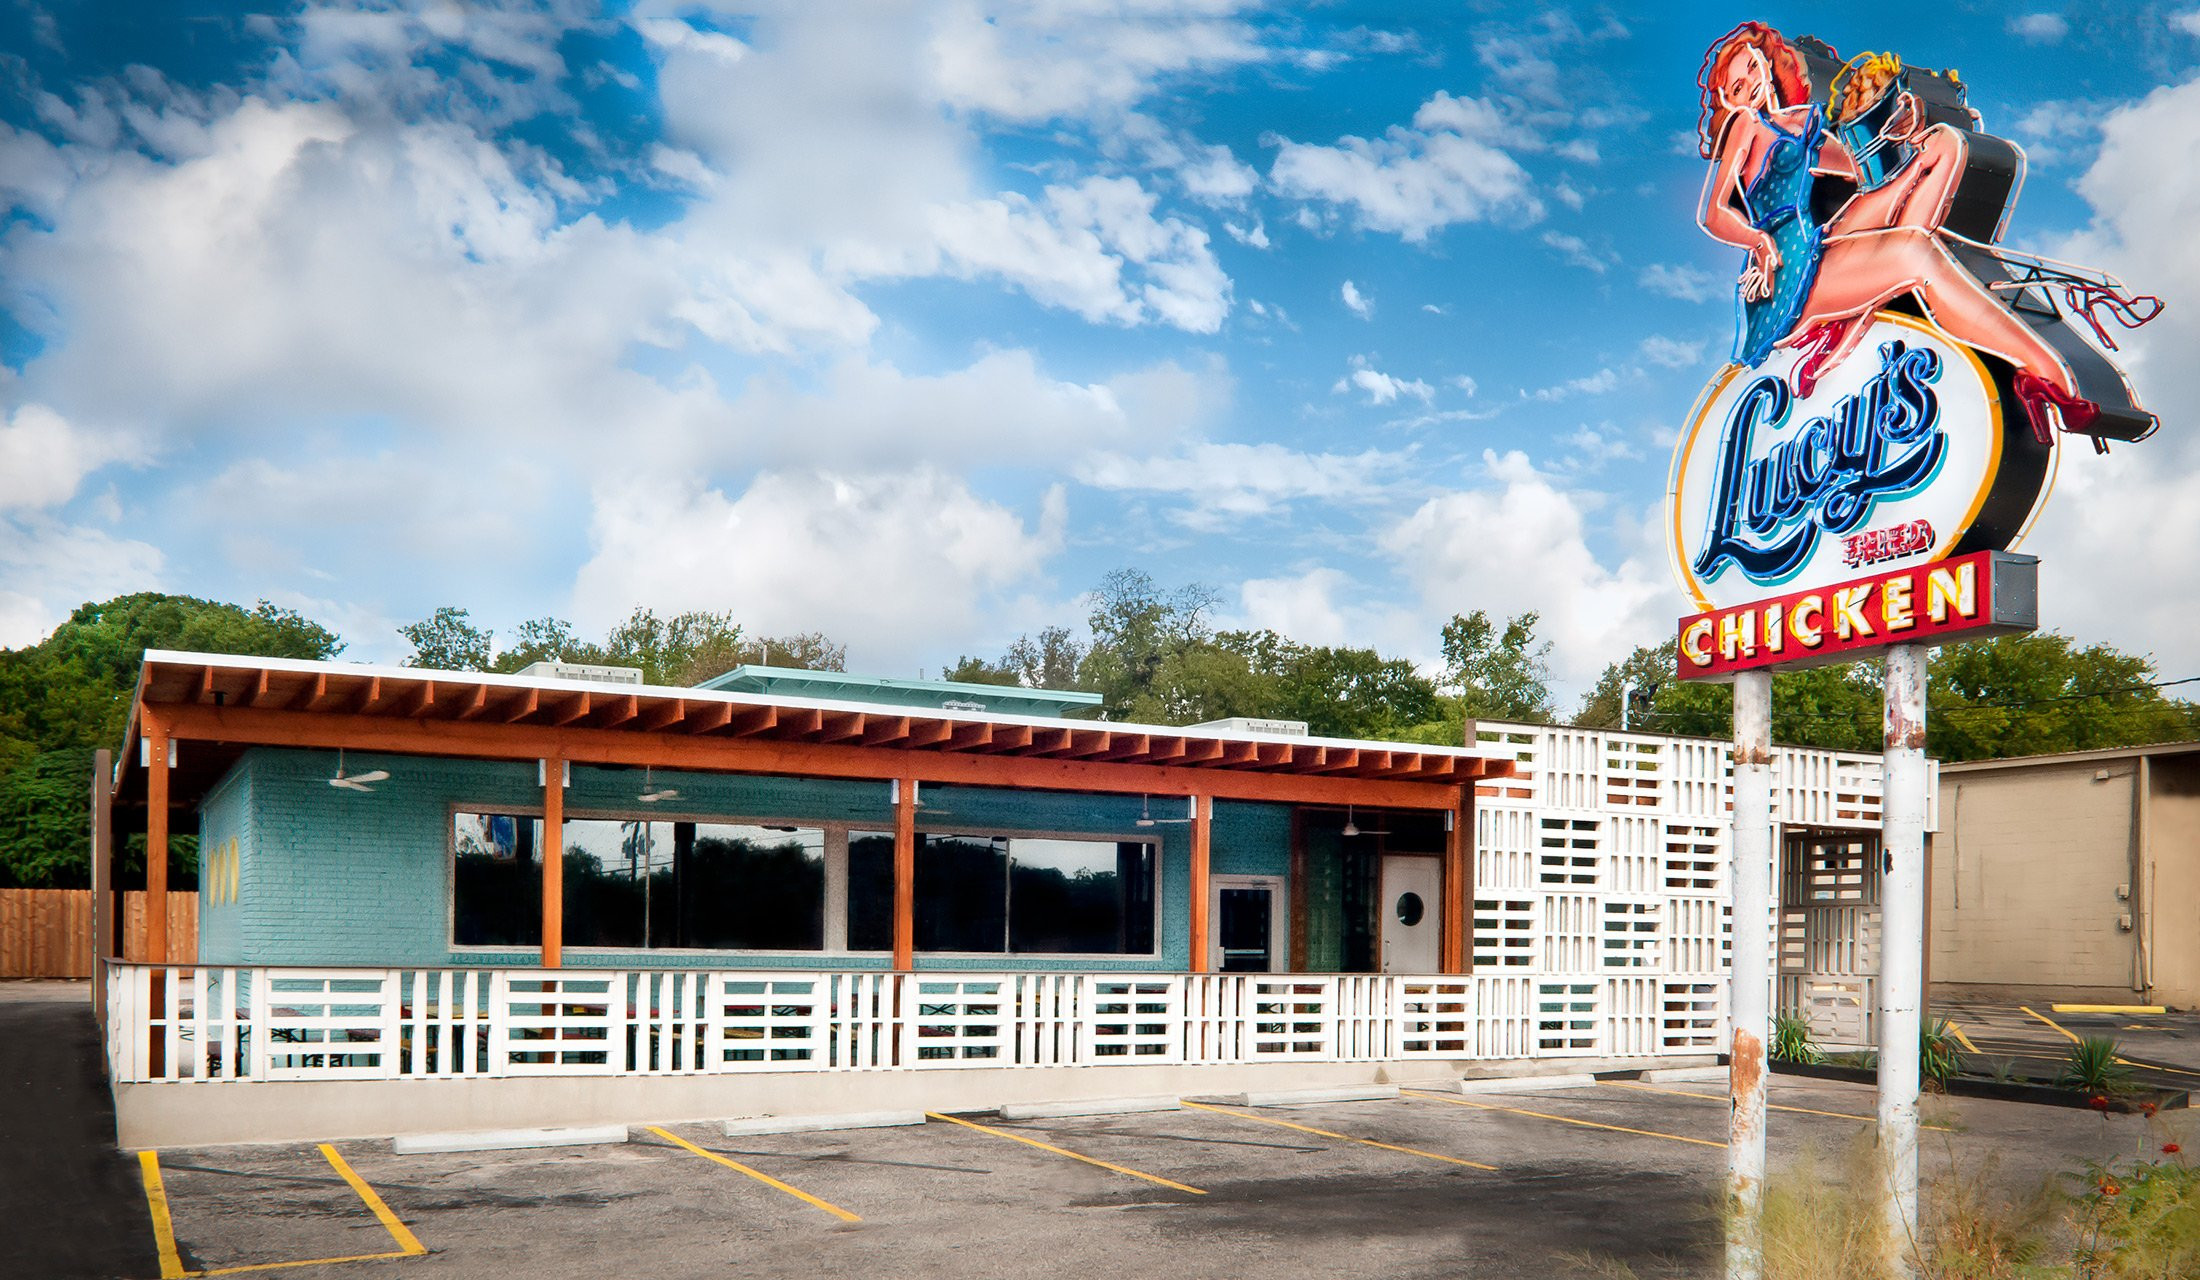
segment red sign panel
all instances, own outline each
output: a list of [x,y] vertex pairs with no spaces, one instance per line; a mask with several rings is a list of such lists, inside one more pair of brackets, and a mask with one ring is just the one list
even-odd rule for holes
[[1964,556],[1896,569],[1834,585],[1719,609],[1680,620],[1678,674],[1681,679],[1714,679],[1748,669],[1773,666],[1808,666],[1855,660],[1881,645],[1975,639],[2033,629],[2037,624],[2036,559],[1984,550]]

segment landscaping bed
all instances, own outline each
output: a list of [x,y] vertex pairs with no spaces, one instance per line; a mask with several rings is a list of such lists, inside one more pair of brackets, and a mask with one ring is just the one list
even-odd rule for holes
[[[2188,1091],[2132,1086],[2107,1094],[2031,1081],[2009,1081],[1959,1074],[1943,1082],[1944,1092],[1951,1095],[2084,1109],[2095,1107],[2094,1099],[2106,1097],[2106,1110],[2124,1113],[2141,1113],[2149,1103],[2157,1110],[2183,1109],[2189,1106]],[[1813,1064],[1775,1060],[1770,1064],[1774,1073],[1874,1085],[1877,1079],[1876,1069],[1827,1063]]]

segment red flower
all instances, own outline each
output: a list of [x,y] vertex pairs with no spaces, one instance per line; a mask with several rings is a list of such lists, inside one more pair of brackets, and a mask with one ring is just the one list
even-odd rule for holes
[[2176,1154],[2180,1153],[2182,1149],[2179,1143],[2173,1142],[2163,1144],[2162,1149],[2163,1153],[2168,1154]]
[[2104,1095],[2094,1095],[2089,1100],[2088,1104],[2091,1108],[2105,1112],[2109,1105],[2109,1099]]
[[2140,1111],[2143,1116],[2152,1119],[2158,1112],[2158,1103],[2151,1101],[2145,1101],[2140,1104]]
[[2107,1196],[2115,1196],[2120,1194],[2121,1189],[2119,1185],[2113,1182],[2105,1180],[2098,1184],[2100,1192]]

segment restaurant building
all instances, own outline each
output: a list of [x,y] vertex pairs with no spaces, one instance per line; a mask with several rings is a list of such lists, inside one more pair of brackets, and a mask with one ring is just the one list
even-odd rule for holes
[[[1287,722],[1238,721],[1178,728],[1095,721],[1093,695],[747,667],[695,688],[651,687],[624,669],[550,668],[511,676],[157,651],[146,654],[122,755],[94,784],[98,844],[142,828],[152,851],[146,964],[109,963],[103,994],[122,1139],[127,1145],[853,1110],[1391,1081],[1621,1061],[1711,1062],[1723,1035],[1729,750],[1717,741],[1485,723],[1471,748],[1328,740]],[[1859,927],[1855,903],[1807,900],[1877,827],[1875,759],[1786,750],[1779,789],[1795,886],[1793,972],[1783,947],[1783,999],[1824,1019],[1870,1004],[1856,947],[1823,946],[1825,929]],[[199,953],[167,952],[162,849],[179,829],[200,839]]]

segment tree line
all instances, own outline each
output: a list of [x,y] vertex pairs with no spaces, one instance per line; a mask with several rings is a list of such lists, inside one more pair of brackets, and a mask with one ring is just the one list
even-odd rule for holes
[[[1431,744],[1462,743],[1468,722],[1511,721],[1729,737],[1732,695],[1725,685],[1676,682],[1674,641],[1642,646],[1610,663],[1568,717],[1559,710],[1537,613],[1495,618],[1480,610],[1453,616],[1439,633],[1436,669],[1369,647],[1309,645],[1271,631],[1218,627],[1219,593],[1201,584],[1166,587],[1135,568],[1108,573],[1094,589],[1084,631],[1053,625],[1020,635],[996,657],[965,655],[940,674],[949,680],[1100,693],[1100,714],[1112,720],[1178,725],[1239,716],[1303,720],[1314,735]],[[81,607],[39,644],[0,652],[0,886],[71,887],[87,883],[88,778],[94,749],[119,747],[143,651],[158,648],[310,659],[336,658],[347,646],[332,629],[288,609],[143,592]],[[2169,694],[2151,660],[2049,631],[1943,648],[1930,660],[1928,751],[1945,761],[1993,758],[2200,738],[2200,706]],[[504,645],[463,608],[449,605],[397,630],[411,647],[408,666],[511,673],[539,660],[637,666],[652,685],[692,686],[745,663],[844,671],[846,648],[823,633],[752,634],[728,612],[686,612],[663,617],[640,607],[596,640],[550,615],[518,624]],[[1878,664],[1866,662],[1776,674],[1773,735],[1784,744],[1876,752],[1882,739]],[[188,838],[174,841],[180,884],[189,884],[196,854]],[[124,878],[142,866],[142,838],[117,846]]]

